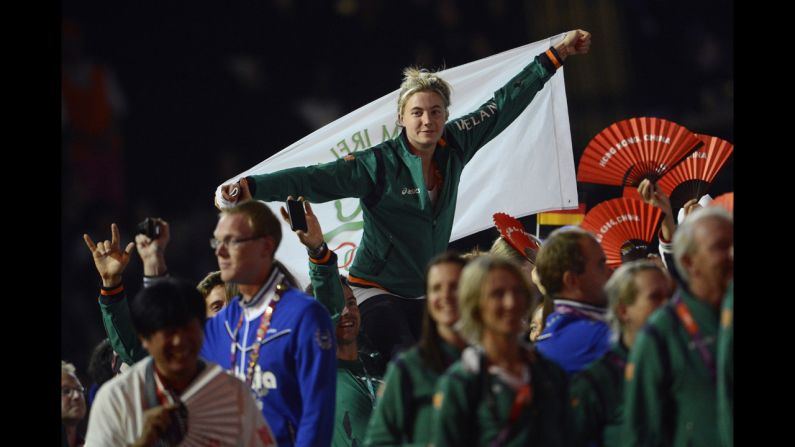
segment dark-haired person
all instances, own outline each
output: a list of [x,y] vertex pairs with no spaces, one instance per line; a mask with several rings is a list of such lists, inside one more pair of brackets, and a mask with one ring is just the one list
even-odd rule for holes
[[[321,226],[309,203],[300,198],[304,207],[307,225],[307,231],[294,230],[300,241],[307,249],[309,260],[309,274],[311,283],[305,292],[312,295],[327,308],[335,325],[337,368],[335,415],[334,430],[331,447],[348,447],[363,446],[369,420],[375,405],[376,391],[382,382],[385,366],[380,354],[359,344],[361,318],[356,299],[345,277],[341,276],[337,264],[337,256],[324,241]],[[289,225],[291,217],[282,206],[280,214]]]
[[198,359],[203,340],[203,327],[206,315],[203,298],[191,283],[174,278],[168,278],[141,291],[131,300],[130,309],[133,325],[150,356],[132,366],[130,371],[107,382],[98,392],[91,412],[85,446],[133,445],[152,446],[159,442],[175,445],[191,435],[191,431],[200,431],[204,428],[187,425],[188,414],[181,397],[201,389],[208,389],[218,396],[234,396],[234,399],[219,399],[216,410],[223,413],[222,405],[230,405],[228,410],[240,416],[224,422],[229,425],[227,434],[219,430],[216,438],[208,436],[201,440],[211,445],[231,442],[237,445],[275,445],[269,428],[245,384],[225,373],[219,365]]
[[129,369],[129,365],[123,362],[112,348],[109,340],[105,338],[95,347],[89,360],[87,371],[93,382],[89,388],[88,403],[90,407],[97,392],[100,386],[114,377],[119,374],[125,372]]
[[222,280],[220,271],[213,271],[206,276],[198,284],[197,289],[204,297],[207,309],[207,318],[213,317],[231,301],[231,298],[237,295],[237,287],[233,284],[227,284]]
[[611,331],[607,323],[607,299],[604,288],[610,274],[603,249],[592,234],[578,227],[564,227],[551,233],[537,255],[536,271],[547,296],[553,299],[555,309],[547,318],[544,330],[536,340],[536,345],[540,353],[560,366],[569,374],[573,374],[604,355],[610,347]]
[[449,120],[451,86],[435,72],[413,68],[405,69],[397,103],[397,122],[404,129],[398,137],[330,163],[246,177],[217,188],[215,204],[222,208],[251,197],[266,201],[284,200],[288,195],[302,196],[315,204],[343,198],[359,198],[364,216],[363,236],[348,276],[362,313],[363,330],[385,358],[393,358],[396,353],[413,345],[420,338],[423,303],[423,270],[432,257],[446,250],[452,231],[459,183],[465,166],[479,150],[503,131],[527,109],[536,95],[570,56],[588,53],[591,43],[591,34],[582,30],[571,30],[559,42],[540,54],[477,109],[457,119]]
[[388,445],[424,445],[430,441],[431,433],[432,397],[438,377],[458,358],[466,343],[454,327],[460,316],[457,298],[458,282],[462,269],[466,263],[458,254],[447,252],[432,259],[426,272],[427,282],[426,287],[427,305],[423,320],[423,332],[418,345],[401,354],[389,365],[368,430],[366,446]]

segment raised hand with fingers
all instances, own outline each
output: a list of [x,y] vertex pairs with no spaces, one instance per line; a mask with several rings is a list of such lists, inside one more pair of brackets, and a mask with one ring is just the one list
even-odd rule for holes
[[[302,244],[305,245],[310,252],[320,249],[324,241],[322,230],[320,226],[319,221],[313,212],[309,202],[305,201],[303,197],[299,197],[298,201],[303,203],[304,207],[307,224],[307,231],[297,230],[295,232]],[[280,211],[281,215],[285,222],[290,223],[290,219],[287,210],[281,206]],[[292,199],[292,196],[288,196],[288,200]]]
[[105,240],[95,244],[88,234],[83,235],[84,240],[93,257],[96,268],[102,280],[103,286],[107,288],[114,287],[121,283],[123,272],[129,262],[132,251],[135,245],[133,242],[128,243],[124,250],[121,250],[119,230],[117,225],[114,222],[111,226],[111,240]]

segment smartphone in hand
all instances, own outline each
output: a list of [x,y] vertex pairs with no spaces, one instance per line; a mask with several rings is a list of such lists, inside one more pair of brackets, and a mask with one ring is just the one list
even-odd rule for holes
[[287,209],[290,220],[291,229],[294,231],[300,230],[305,232],[308,230],[303,202],[297,200],[289,199],[286,202]]

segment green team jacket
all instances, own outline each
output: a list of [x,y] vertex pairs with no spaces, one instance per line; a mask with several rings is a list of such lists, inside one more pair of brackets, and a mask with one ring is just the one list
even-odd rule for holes
[[732,282],[722,304],[721,319],[721,325],[719,330],[717,354],[718,368],[717,372],[718,388],[718,426],[720,439],[722,447],[732,447],[733,443],[733,282]]
[[603,357],[591,364],[572,378],[570,389],[572,413],[574,424],[575,445],[582,446],[590,445],[609,446],[622,446],[621,431],[623,427],[624,369],[627,360],[628,350],[619,339]]
[[337,359],[337,386],[335,422],[332,443],[332,447],[344,447],[363,446],[367,431],[369,421],[375,405],[376,391],[382,382],[382,376],[367,368],[363,361],[349,361]]
[[99,298],[99,304],[104,326],[112,348],[123,362],[132,365],[146,357],[148,353],[141,343],[132,324],[130,313],[123,286],[121,285],[112,290],[105,288]]
[[[439,375],[425,365],[416,346],[398,355],[396,360],[389,364],[368,429],[366,446],[390,446],[403,445],[426,446],[431,439],[431,426],[433,412],[432,399]],[[455,346],[442,342],[442,353],[449,364],[460,358],[460,352]]]
[[335,252],[327,248],[324,256],[320,259],[314,259],[309,256],[309,276],[315,298],[329,311],[332,321],[335,327],[341,316],[341,313],[345,306],[344,294],[341,285],[337,263],[337,256]]
[[[461,360],[451,366],[439,380],[434,398],[434,410],[432,445],[436,447],[451,446],[489,446],[509,421],[509,414],[517,393],[496,375],[482,372],[476,348],[470,347],[463,352]],[[571,446],[571,419],[567,378],[565,372],[553,362],[534,351],[535,359],[529,363],[532,389],[532,399],[529,405],[524,406],[503,446]]]
[[[653,313],[639,334],[630,352],[625,379],[625,445],[640,446],[693,446],[706,447],[718,445],[716,384],[710,377],[709,370],[675,311],[673,303],[669,302]],[[694,297],[687,291],[680,287],[677,292],[689,309],[713,359],[716,355],[716,338],[718,334],[718,311]]]
[[[378,360],[362,352],[358,361],[337,360],[337,380],[334,430],[332,440],[332,447],[343,447],[362,446],[366,436],[368,424],[375,405],[375,393],[382,382],[383,367]],[[310,258],[309,274],[315,297],[328,309],[335,325],[339,320],[344,305],[344,296],[340,281],[336,254],[330,250],[326,250],[325,256],[319,259]]]
[[293,168],[271,173],[247,177],[254,198],[265,201],[284,201],[288,195],[303,196],[309,201],[318,203],[350,197],[360,198],[364,222],[363,235],[350,271],[354,277],[376,283],[388,291],[406,297],[417,297],[424,294],[423,272],[431,257],[447,249],[453,224],[459,180],[464,167],[480,148],[499,134],[521,114],[554,73],[554,68],[548,56],[543,53],[495,93],[494,97],[475,111],[447,123],[433,156],[444,179],[435,208],[431,204],[422,173],[422,160],[410,152],[404,130],[398,137],[333,162],[314,166]]

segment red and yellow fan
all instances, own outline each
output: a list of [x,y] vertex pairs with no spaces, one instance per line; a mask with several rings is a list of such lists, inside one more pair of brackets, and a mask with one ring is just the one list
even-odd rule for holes
[[623,198],[615,198],[601,203],[588,212],[580,226],[584,229],[594,234],[604,250],[607,260],[607,264],[612,268],[616,268],[624,262],[644,258],[650,253],[650,248],[656,236],[662,213],[660,209],[638,200]]
[[577,181],[618,186],[637,186],[645,177],[655,182],[687,156],[704,144],[696,135],[681,125],[661,118],[645,117],[636,117],[614,123],[595,136],[586,147],[580,160],[577,175]]
[[711,201],[708,206],[722,206],[726,209],[733,215],[733,192],[728,192],[718,196]]
[[524,227],[518,219],[505,213],[498,212],[493,215],[493,220],[502,237],[515,249],[526,257],[531,263],[535,264],[536,260],[536,256],[541,246],[541,241],[535,236],[525,231]]

